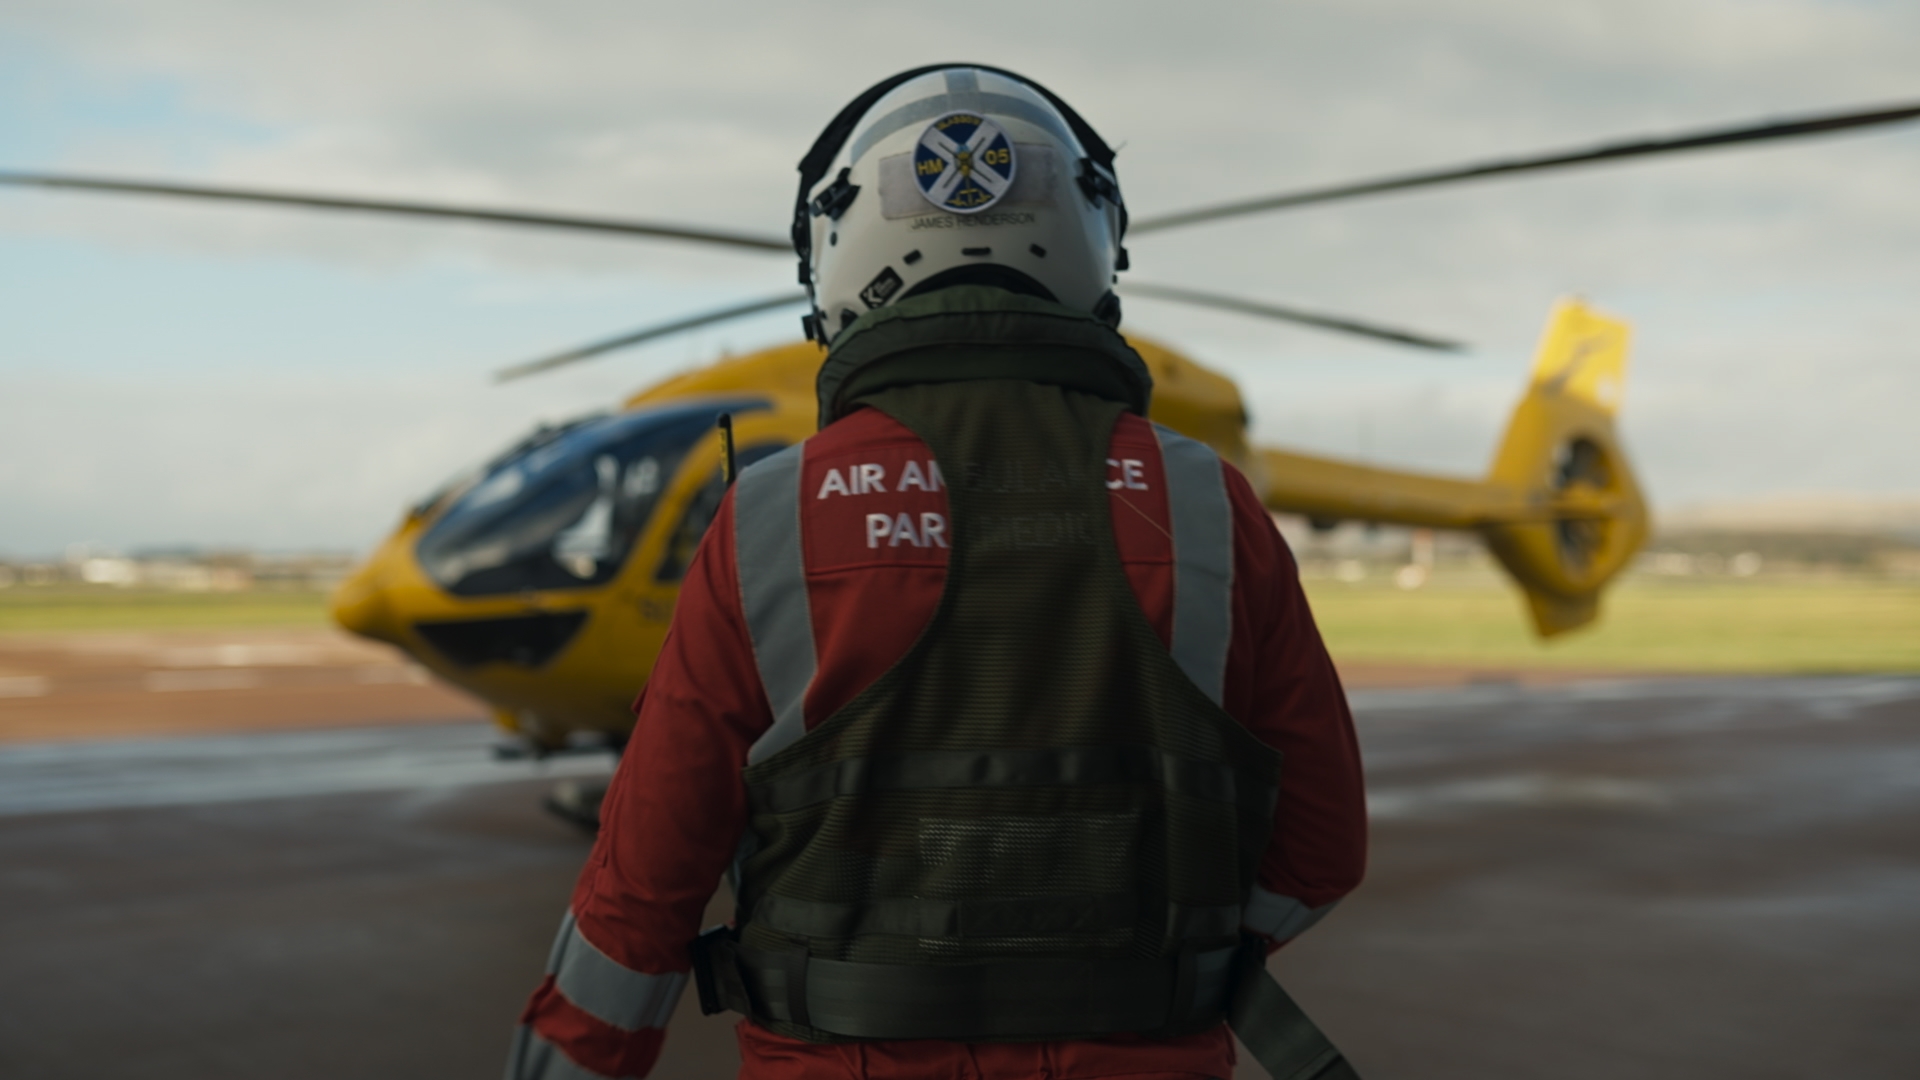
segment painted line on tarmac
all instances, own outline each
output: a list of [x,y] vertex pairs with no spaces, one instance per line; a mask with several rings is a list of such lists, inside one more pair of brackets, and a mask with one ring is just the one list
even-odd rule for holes
[[[1535,686],[1475,686],[1421,690],[1356,692],[1351,698],[1367,777],[1368,803],[1376,821],[1522,809],[1581,808],[1629,813],[1660,813],[1689,802],[1744,801],[1752,805],[1840,815],[1911,806],[1920,793],[1920,746],[1885,747],[1870,763],[1849,758],[1829,733],[1846,724],[1899,722],[1920,714],[1920,678],[1907,676],[1723,678]],[[1623,772],[1617,753],[1585,757],[1606,746],[1663,743],[1672,754],[1713,747],[1730,754],[1781,735],[1796,741],[1804,760],[1786,775],[1769,774],[1762,791],[1746,771],[1677,774],[1643,765]],[[1543,753],[1554,767],[1540,769]]]
[[1369,818],[1374,821],[1430,818],[1452,811],[1516,810],[1521,811],[1568,808],[1610,811],[1664,811],[1676,801],[1669,786],[1623,777],[1528,772],[1467,778],[1423,785],[1371,786],[1366,795]]
[[14,676],[0,676],[0,698],[19,698],[44,696],[49,692],[50,682],[46,677],[37,675]]
[[1370,781],[1395,769],[1444,764],[1458,766],[1474,759],[1542,749],[1622,742],[1658,737],[1701,736],[1810,728],[1885,715],[1890,707],[1920,711],[1920,676],[1836,676],[1725,678],[1594,683],[1541,686],[1473,686],[1416,690],[1356,691],[1349,696]]
[[1600,704],[1656,700],[1698,700],[1767,701],[1813,708],[1829,714],[1908,699],[1920,699],[1920,676],[1904,675],[1758,676],[1622,680],[1604,680],[1546,685],[1496,683],[1426,688],[1356,690],[1347,693],[1353,711],[1370,713],[1523,704]]
[[153,740],[29,745],[0,748],[0,817],[92,810],[171,806],[390,790],[427,790],[524,780],[611,775],[611,754],[571,755],[537,761],[496,759],[491,748],[500,741],[499,731],[486,724],[450,724]]

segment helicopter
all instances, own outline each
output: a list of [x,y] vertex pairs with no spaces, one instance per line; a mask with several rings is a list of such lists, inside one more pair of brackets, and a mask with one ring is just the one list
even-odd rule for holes
[[[347,631],[395,646],[445,680],[479,697],[528,754],[620,746],[633,721],[631,707],[667,634],[680,581],[736,469],[806,438],[817,428],[813,380],[825,351],[809,340],[727,359],[644,388],[609,411],[541,428],[409,509],[400,525],[334,592],[330,614]],[[1518,588],[1533,628],[1544,639],[1579,629],[1599,617],[1601,597],[1648,536],[1649,511],[1614,427],[1627,368],[1628,324],[1570,298],[1551,313],[1524,392],[1484,477],[1458,478],[1384,469],[1251,444],[1245,404],[1233,381],[1163,343],[1128,334],[1155,379],[1150,419],[1206,443],[1244,472],[1269,508],[1324,523],[1358,521],[1477,533]],[[1128,237],[1234,218],[1451,183],[1896,123],[1920,118],[1920,105],[1911,104],[1728,128],[1417,172],[1224,203],[1133,221]],[[485,222],[792,254],[786,239],[660,222],[35,172],[0,171],[0,184]],[[1426,349],[1459,348],[1437,336],[1198,289],[1127,281],[1119,290]],[[501,370],[502,380],[530,376],[674,334],[805,301],[796,291],[675,320]]]

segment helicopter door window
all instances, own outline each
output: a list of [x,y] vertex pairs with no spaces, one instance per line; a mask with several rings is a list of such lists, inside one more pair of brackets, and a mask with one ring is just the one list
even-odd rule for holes
[[619,463],[610,455],[602,455],[593,461],[598,484],[598,493],[578,520],[555,536],[552,551],[555,561],[577,577],[590,580],[597,574],[601,564],[607,561],[614,548],[614,502],[617,492],[615,479],[620,472]]
[[420,540],[416,550],[421,566],[435,582],[456,595],[472,596],[586,587],[608,583],[619,571],[655,510],[666,483],[692,446],[712,428],[719,413],[766,408],[762,401],[692,404],[599,417],[572,424],[548,437],[522,444],[489,467],[486,475],[457,497]]
[[[665,553],[655,575],[655,581],[663,583],[676,583],[682,580],[704,535],[717,513],[727,487],[723,474],[717,468],[689,502],[668,542]],[[785,448],[784,444],[756,444],[736,451],[736,468],[742,469]]]

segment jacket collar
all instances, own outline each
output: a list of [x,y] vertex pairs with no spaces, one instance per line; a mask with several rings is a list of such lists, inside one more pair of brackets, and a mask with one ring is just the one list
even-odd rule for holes
[[816,381],[822,427],[850,412],[861,396],[894,386],[987,379],[1023,379],[1069,388],[1120,402],[1139,415],[1147,414],[1153,381],[1145,363],[1118,332],[1090,314],[1055,303],[986,286],[968,285],[945,288],[869,312],[845,330],[833,343]]

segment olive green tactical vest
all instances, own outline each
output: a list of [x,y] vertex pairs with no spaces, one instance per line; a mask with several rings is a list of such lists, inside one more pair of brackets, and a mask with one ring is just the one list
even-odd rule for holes
[[[1206,1029],[1224,1020],[1242,913],[1270,827],[1280,761],[1184,673],[1146,620],[1125,574],[1111,528],[1106,457],[1121,403],[1030,381],[991,380],[884,388],[860,400],[898,419],[927,442],[948,481],[952,543],[943,598],[920,638],[894,667],[817,728],[746,768],[753,847],[738,872],[738,940],[727,948],[743,1010],[776,1031],[817,1042],[843,1038],[1052,1039],[1137,1031],[1170,1035]],[[743,585],[756,527],[741,520]],[[758,513],[743,476],[740,516]]]

